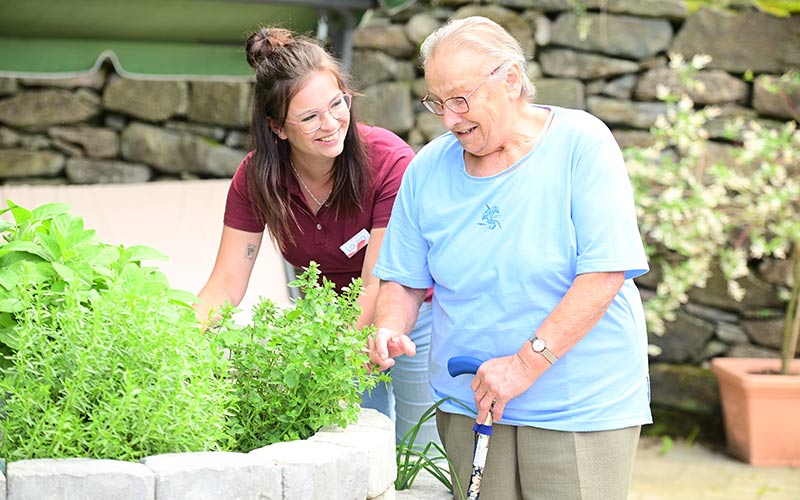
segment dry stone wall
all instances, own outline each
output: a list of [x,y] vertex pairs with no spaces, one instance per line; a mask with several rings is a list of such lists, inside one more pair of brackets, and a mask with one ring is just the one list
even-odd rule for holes
[[[427,92],[418,61],[418,46],[431,31],[453,17],[482,15],[495,19],[518,38],[529,60],[529,74],[536,84],[540,103],[585,109],[608,123],[621,146],[647,145],[651,140],[648,130],[666,107],[656,97],[658,86],[680,89],[678,74],[668,66],[668,53],[709,54],[713,61],[697,75],[703,86],[692,95],[697,103],[721,106],[722,116],[709,127],[712,138],[722,138],[724,120],[737,117],[761,120],[767,124],[792,118],[782,98],[768,91],[781,73],[800,67],[800,16],[779,18],[752,10],[726,12],[704,9],[690,15],[683,0],[584,0],[585,11],[577,12],[573,0],[419,1],[392,16],[380,11],[368,14],[356,32],[352,75],[360,94],[355,103],[361,120],[391,129],[417,148],[446,130],[438,119],[425,111],[418,100]],[[249,83],[135,81],[124,79],[107,69],[74,79],[0,79],[0,183],[114,183],[231,176],[248,148],[247,130],[253,89]],[[779,348],[781,302],[774,290],[791,279],[785,262],[764,262],[757,275],[745,281],[747,297],[741,304],[728,298],[723,284],[715,278],[706,289],[696,290],[666,335],[649,339],[664,352],[651,360],[654,407],[689,412],[719,428],[716,384],[706,368],[710,357],[721,355],[776,356]],[[645,292],[654,289],[659,276],[654,271],[639,281]],[[719,143],[719,155],[729,154],[723,141]],[[790,97],[800,103],[800,90]]]

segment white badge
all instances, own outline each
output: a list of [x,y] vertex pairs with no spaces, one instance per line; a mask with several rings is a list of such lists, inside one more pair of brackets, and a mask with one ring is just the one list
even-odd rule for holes
[[365,229],[362,229],[352,237],[349,240],[339,247],[344,254],[349,258],[350,258],[367,245],[370,238],[369,232]]

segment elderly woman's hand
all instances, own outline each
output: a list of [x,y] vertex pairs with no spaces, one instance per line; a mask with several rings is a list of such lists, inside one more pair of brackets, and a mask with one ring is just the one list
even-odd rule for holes
[[387,328],[379,328],[376,333],[370,336],[368,340],[369,356],[370,360],[377,365],[379,371],[386,370],[395,364],[394,358],[404,354],[411,356],[416,355],[416,347],[413,341],[406,335],[398,331]]
[[534,372],[532,368],[525,364],[518,354],[490,359],[483,363],[473,379],[471,387],[475,392],[475,400],[478,411],[477,422],[483,425],[490,410],[494,422],[501,420],[505,405],[512,399],[525,391],[535,382],[539,374]]

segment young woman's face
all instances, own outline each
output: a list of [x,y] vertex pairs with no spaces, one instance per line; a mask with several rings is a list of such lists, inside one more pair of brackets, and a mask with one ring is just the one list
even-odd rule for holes
[[320,71],[310,76],[307,82],[292,99],[288,107],[287,116],[282,133],[291,144],[294,154],[311,156],[331,159],[337,157],[343,150],[346,133],[350,124],[350,96],[345,94],[340,87],[334,75],[328,71]]

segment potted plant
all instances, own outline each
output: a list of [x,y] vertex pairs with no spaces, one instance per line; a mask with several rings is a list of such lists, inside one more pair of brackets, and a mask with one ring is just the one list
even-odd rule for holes
[[[697,83],[692,76],[709,60],[698,55],[689,64],[673,59],[672,64],[681,77],[683,96],[662,88],[661,95],[670,105],[668,114],[659,120],[653,130],[655,143],[648,147],[627,149],[626,157],[636,195],[642,229],[651,261],[662,275],[654,297],[645,303],[649,328],[656,333],[664,333],[664,322],[675,318],[675,310],[687,301],[690,288],[705,286],[714,270],[723,272],[729,296],[740,301],[745,293],[737,280],[750,274],[753,264],[766,258],[790,259],[792,271],[783,294],[787,301],[781,359],[745,358],[713,358],[711,367],[718,379],[729,453],[754,465],[800,465],[800,360],[796,360],[800,322],[798,299],[800,292],[800,209],[797,153],[800,149],[800,135],[794,121],[771,126],[734,120],[726,126],[725,137],[734,146],[727,149],[710,141],[705,125],[720,114],[715,107],[697,109],[689,95]],[[790,73],[781,78],[786,85],[797,86],[798,76]]]

